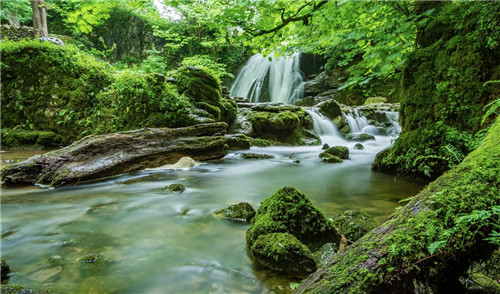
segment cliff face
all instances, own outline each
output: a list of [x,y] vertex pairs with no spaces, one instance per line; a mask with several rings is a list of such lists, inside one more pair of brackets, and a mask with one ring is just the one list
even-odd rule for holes
[[400,120],[403,130],[393,147],[385,150],[378,155],[373,165],[374,169],[421,178],[435,178],[464,159],[467,154],[476,148],[483,137],[481,122],[485,106],[497,97],[500,92],[499,83],[486,83],[500,78],[500,58],[497,42],[493,40],[500,35],[494,27],[500,17],[500,7],[486,3],[474,3],[446,4],[435,2],[426,4],[421,10],[434,9],[430,19],[425,26],[420,26],[417,38],[418,48],[410,54],[403,73]]

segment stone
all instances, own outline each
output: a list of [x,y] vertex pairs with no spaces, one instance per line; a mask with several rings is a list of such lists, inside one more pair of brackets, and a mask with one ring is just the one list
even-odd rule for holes
[[241,157],[245,159],[270,159],[275,158],[275,156],[266,154],[252,153],[241,153],[240,156]]
[[372,135],[365,133],[348,133],[350,134],[346,134],[345,137],[347,140],[354,141],[360,141],[375,140],[375,137]]
[[46,41],[51,42],[58,45],[64,45],[63,41],[61,39],[54,37],[40,37],[39,40],[42,41]]
[[1,278],[1,283],[3,284],[7,282],[11,272],[10,268],[8,264],[4,258],[1,258],[0,266]]
[[315,207],[307,196],[294,188],[288,187],[283,187],[262,202],[247,232],[246,236],[247,244],[251,247],[260,236],[275,233],[289,233],[293,235],[313,252],[317,250],[325,243],[332,243],[339,244],[340,240],[340,236],[328,219],[326,219],[322,212]]
[[364,103],[364,105],[374,104],[383,103],[387,103],[387,98],[385,97],[368,97]]
[[362,144],[358,143],[357,142],[354,146],[355,149],[359,150],[363,150],[364,148],[364,146]]
[[273,233],[259,236],[252,246],[250,251],[254,259],[260,264],[277,271],[299,277],[305,277],[316,270],[316,265],[312,254],[308,247],[301,243],[296,237],[289,233]]
[[335,146],[328,148],[324,153],[336,156],[342,159],[348,159],[349,157],[349,150],[347,147],[343,146]]
[[225,136],[225,137],[227,141],[227,145],[228,145],[230,150],[250,149],[251,145],[251,141],[249,137],[243,134],[229,134]]
[[176,183],[174,184],[173,184],[163,187],[162,190],[167,192],[176,193],[181,193],[185,191],[186,189],[186,187],[182,184]]
[[321,93],[332,89],[336,89],[343,84],[342,79],[344,75],[341,71],[335,70],[327,70],[322,72],[318,75],[312,80],[305,82],[304,87],[304,96],[315,96]]
[[222,136],[227,128],[227,124],[220,122],[209,124],[203,124],[181,128],[149,128],[131,131],[101,135],[88,136],[64,148],[33,157],[25,161],[4,167],[0,173],[0,179],[4,181],[4,185],[23,184],[42,184],[56,187],[65,185],[76,184],[81,182],[138,170],[157,167],[177,162],[182,156],[188,156],[198,161],[222,158],[227,154],[226,138]]
[[323,115],[331,120],[332,120],[340,116],[342,116],[342,111],[340,106],[339,103],[334,100],[329,100],[321,103],[317,105],[316,106]]
[[323,144],[322,149],[322,150],[326,150],[330,148],[330,147],[327,143]]
[[102,255],[97,253],[90,253],[79,259],[80,262],[85,263],[101,263],[104,261]]
[[256,213],[255,209],[247,202],[240,202],[242,203],[235,204],[223,209],[216,211],[213,215],[220,217],[233,221],[240,222],[249,222],[252,220]]
[[376,221],[372,218],[365,212],[354,210],[348,210],[337,216],[332,218],[332,222],[339,232],[346,237],[349,241],[353,242],[359,239],[367,233],[378,225]]
[[324,153],[320,153],[319,157],[323,159],[321,160],[326,163],[341,163],[344,161],[339,157],[334,155],[328,154],[330,153],[322,152]]

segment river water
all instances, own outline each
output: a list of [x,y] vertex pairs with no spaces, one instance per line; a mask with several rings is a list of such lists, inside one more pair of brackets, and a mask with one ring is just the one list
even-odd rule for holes
[[[245,201],[257,208],[262,201],[282,186],[292,186],[307,194],[315,205],[328,217],[349,209],[360,209],[366,211],[381,223],[398,205],[399,200],[416,194],[423,185],[371,171],[370,166],[377,152],[389,145],[394,138],[390,136],[376,136],[376,140],[363,143],[365,150],[356,150],[352,142],[340,142],[334,137],[332,144],[342,143],[350,148],[350,159],[340,164],[327,164],[320,161],[321,146],[297,147],[267,147],[229,153],[224,159],[202,164],[189,169],[179,170],[167,169],[139,171],[77,186],[52,189],[37,187],[1,188],[1,254],[15,272],[10,278],[9,284],[17,284],[38,289],[45,288],[64,293],[290,293],[289,283],[298,281],[253,265],[246,253],[245,235],[248,225],[219,219],[212,216],[213,212],[234,203]],[[163,192],[161,188],[172,183],[182,183],[188,188],[185,192],[174,194]],[[238,154],[245,152],[275,155],[274,159],[256,160],[242,159]],[[80,259],[92,253],[102,254],[103,262],[85,263]],[[22,151],[2,153],[2,161],[23,156]]]

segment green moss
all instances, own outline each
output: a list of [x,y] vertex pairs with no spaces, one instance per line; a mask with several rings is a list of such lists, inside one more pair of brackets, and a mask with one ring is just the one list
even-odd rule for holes
[[373,104],[383,103],[387,103],[387,98],[385,97],[368,97],[364,103],[364,105]]
[[255,210],[250,204],[245,202],[240,202],[242,203],[235,204],[223,209],[219,210],[214,213],[216,216],[220,216],[227,219],[235,221],[239,221],[250,222],[256,214]]
[[272,233],[265,235],[260,235],[251,247],[251,254],[259,263],[268,267],[274,270],[290,274],[301,277],[304,277],[316,270],[316,265],[312,254],[308,247],[304,245],[294,236],[288,233]]
[[64,143],[63,137],[51,131],[39,131],[33,130],[33,131],[18,129],[13,130],[5,129],[1,129],[2,146],[5,148],[19,148],[28,147],[32,149],[58,147]]
[[240,156],[245,159],[269,159],[276,158],[272,155],[265,154],[251,153],[241,153]]
[[325,155],[330,155],[335,156],[342,159],[348,159],[349,157],[349,151],[347,147],[343,146],[332,146],[327,149],[322,153],[320,154],[320,158],[325,158],[329,157]]
[[368,232],[377,226],[377,222],[374,221],[367,213],[353,210],[348,210],[350,211],[346,211],[340,215],[332,218],[332,222],[339,232],[343,235],[349,240],[353,242],[359,239]]
[[112,82],[110,66],[78,51],[77,47],[67,46],[59,46],[49,42],[29,41],[24,40],[19,42],[2,41],[1,51],[2,83],[1,91],[2,107],[1,111],[2,123],[2,128],[20,128],[53,131],[63,136],[66,141],[72,140],[87,129],[86,120],[91,114],[91,110],[98,93]]
[[330,154],[325,152],[323,152],[319,154],[319,157],[322,158],[322,161],[328,163],[342,163],[343,161],[340,157],[333,155]]
[[163,187],[163,190],[169,192],[177,193],[181,193],[185,191],[186,187],[184,185],[177,183],[175,184],[173,184]]
[[[493,126],[479,148],[471,153],[462,163],[443,175],[410,200],[408,204],[389,217],[387,221],[352,245],[327,268],[321,269],[318,273],[322,278],[322,283],[310,283],[303,292],[356,293],[395,291],[403,293],[414,292],[415,283],[423,283],[429,286],[435,285],[439,291],[447,292],[445,281],[453,281],[463,274],[472,261],[487,257],[496,247],[484,240],[494,229],[498,230],[498,215],[492,209],[500,206],[500,120]],[[373,256],[377,256],[378,263],[373,263]],[[393,279],[394,275],[399,276],[398,280]]]
[[[403,131],[391,150],[379,155],[374,168],[422,178],[430,176],[434,178],[463,160],[467,154],[476,148],[484,135],[481,131],[481,118],[484,112],[484,107],[497,96],[499,89],[498,83],[485,86],[486,81],[500,79],[498,68],[500,64],[500,56],[497,48],[492,48],[490,43],[484,39],[494,35],[491,28],[499,26],[495,22],[500,16],[499,7],[484,3],[470,3],[455,5],[443,5],[438,12],[434,13],[428,25],[421,29],[417,42],[423,45],[409,55],[403,74],[403,93],[401,98],[400,121]],[[478,19],[480,14],[482,18],[479,23]]]
[[313,251],[317,250],[325,243],[330,242],[338,244],[340,237],[336,230],[332,227],[331,222],[326,219],[322,213],[314,206],[306,195],[293,188],[288,187],[284,187],[275,192],[273,195],[263,201],[257,212],[257,214],[247,232],[246,237],[247,242],[251,247],[260,235],[266,235],[272,233],[283,233],[287,232],[293,235]]
[[3,285],[3,283],[0,287],[1,291],[2,294],[46,294],[53,293],[52,291],[46,290],[35,290],[27,288],[17,285]]

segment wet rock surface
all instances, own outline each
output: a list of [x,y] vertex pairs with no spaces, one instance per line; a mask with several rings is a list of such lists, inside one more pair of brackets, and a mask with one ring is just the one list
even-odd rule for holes
[[143,169],[156,167],[177,162],[181,157],[188,156],[198,161],[221,158],[227,154],[226,140],[223,136],[228,124],[221,123],[204,124],[181,128],[172,129],[166,128],[152,129],[143,129],[132,131],[86,137],[64,148],[38,156],[33,157],[25,161],[5,167],[1,172],[0,176],[5,185],[22,184],[32,184],[36,183],[53,186],[62,186]]

